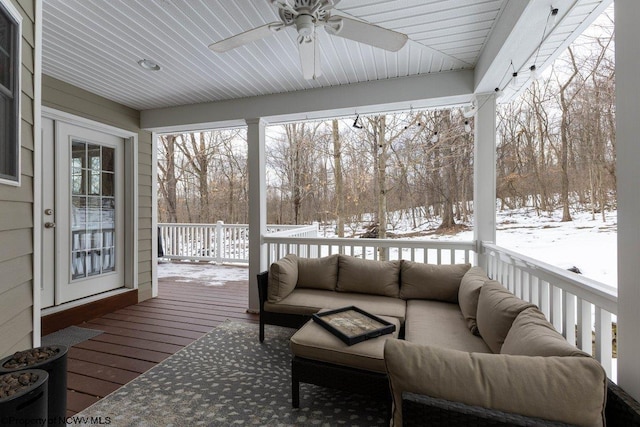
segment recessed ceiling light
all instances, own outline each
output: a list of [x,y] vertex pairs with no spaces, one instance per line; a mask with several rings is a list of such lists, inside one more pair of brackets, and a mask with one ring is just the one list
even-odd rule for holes
[[138,61],[138,63],[143,69],[151,71],[158,71],[162,68],[158,64],[148,59],[142,59]]

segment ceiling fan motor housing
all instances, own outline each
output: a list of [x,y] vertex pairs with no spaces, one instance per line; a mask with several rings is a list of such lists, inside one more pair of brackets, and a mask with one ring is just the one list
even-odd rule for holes
[[313,16],[307,14],[301,13],[296,17],[295,22],[296,28],[299,35],[305,37],[310,36],[314,33],[315,21]]

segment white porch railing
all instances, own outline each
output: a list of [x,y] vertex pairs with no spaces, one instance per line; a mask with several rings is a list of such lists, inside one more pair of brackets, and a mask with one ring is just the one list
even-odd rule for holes
[[348,238],[336,238],[286,237],[278,233],[274,233],[263,237],[263,242],[267,244],[267,265],[290,253],[294,253],[299,256],[312,258],[326,256],[338,253],[367,259],[378,260],[382,250],[385,255],[384,259],[391,260],[403,259],[434,264],[447,264],[471,262],[472,253],[475,249],[475,244],[471,242],[448,242],[425,240],[384,239]]
[[[585,277],[545,263],[492,244],[482,243],[481,247],[486,260],[484,267],[490,277],[499,281],[517,296],[538,306],[544,313],[558,331],[572,344],[595,357],[605,369],[609,377],[616,381],[612,376],[612,315],[617,315],[617,289]],[[595,338],[595,347],[591,342]]]
[[[242,263],[247,264],[249,260],[249,228],[247,224],[227,224],[219,221],[215,224],[208,224],[168,223],[158,224],[164,253],[162,258],[201,261],[213,261],[219,264],[224,263]],[[315,223],[309,226],[283,225],[267,225],[267,233],[283,234],[290,237],[299,236],[318,236],[318,225]]]

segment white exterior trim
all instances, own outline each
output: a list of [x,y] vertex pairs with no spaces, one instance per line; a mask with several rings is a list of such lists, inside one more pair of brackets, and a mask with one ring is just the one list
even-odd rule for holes
[[[18,65],[18,72],[16,76],[16,90],[17,96],[15,100],[14,99],[17,113],[17,139],[18,143],[17,160],[17,180],[0,178],[0,184],[4,185],[20,187],[21,183],[22,166],[21,164],[22,158],[21,154],[22,148],[22,111],[21,113],[22,104],[21,100],[22,94],[22,44],[22,23],[23,19],[20,13],[9,0],[0,0],[0,3],[7,11],[16,22],[18,27],[18,31],[20,39],[17,44],[17,49],[15,61]],[[34,83],[38,64],[36,58],[37,52],[34,52]],[[36,50],[38,46],[36,40]],[[34,130],[35,132],[35,123]]]
[[640,155],[638,110],[640,112],[640,87],[637,76],[638,60],[640,56],[640,29],[637,19],[640,14],[640,1],[617,1],[615,5],[616,63],[616,149],[618,220],[618,341],[618,373],[619,385],[636,399],[640,400],[640,332],[640,311],[637,307],[640,303],[640,264],[637,257],[640,252],[640,226],[638,222],[640,215],[640,170],[638,166]]
[[158,164],[158,134],[154,132],[152,134],[152,159],[151,163],[152,167],[151,175],[151,204],[152,208],[151,227],[152,227],[151,234],[152,250],[151,261],[152,265],[151,276],[151,280],[152,298],[157,297],[159,293],[158,282],[158,208],[158,194],[157,196],[158,180],[157,166]]
[[[495,243],[496,237],[496,93],[480,95],[476,97],[477,110],[475,116],[474,155],[474,241],[479,242]],[[478,265],[485,265],[484,255],[478,251]]]
[[[44,106],[42,106],[42,116],[55,120],[64,122],[96,131],[110,134],[125,139],[125,204],[125,280],[125,289],[138,289],[138,152],[138,136],[136,132],[126,130]],[[98,299],[108,296],[108,294],[100,294]],[[82,299],[86,303],[88,299]]]
[[41,267],[42,256],[41,252],[42,242],[42,206],[41,202],[42,180],[42,131],[41,124],[42,86],[41,81],[42,71],[42,0],[35,0],[35,28],[34,67],[34,167],[33,190],[34,194],[33,211],[33,221],[34,225],[33,236],[33,320],[32,347],[39,347],[41,342],[41,298],[42,282]]
[[163,132],[174,132],[216,128],[221,127],[239,127],[245,125],[245,119],[260,117],[270,124],[298,120],[312,120],[359,114],[389,113],[395,111],[408,111],[412,109],[424,109],[468,104],[472,100],[474,72],[470,70],[463,70],[368,82],[285,93],[244,98],[231,100],[141,111],[141,129]]
[[247,142],[248,146],[247,157],[247,168],[249,172],[249,190],[248,194],[249,206],[249,254],[249,303],[248,312],[259,312],[258,288],[255,284],[257,274],[267,269],[267,246],[263,241],[263,237],[266,233],[266,166],[265,143],[265,133],[266,121],[261,118],[247,120]]

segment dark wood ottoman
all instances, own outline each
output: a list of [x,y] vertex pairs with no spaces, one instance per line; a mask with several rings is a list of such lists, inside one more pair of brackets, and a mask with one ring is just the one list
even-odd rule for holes
[[300,382],[367,395],[390,402],[391,396],[383,356],[385,340],[398,337],[400,326],[399,320],[391,317],[379,316],[383,319],[394,324],[396,328],[395,332],[349,346],[312,320],[308,322],[291,337],[290,344],[293,355],[292,364],[292,406],[297,409],[300,403],[299,394]]

